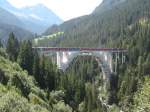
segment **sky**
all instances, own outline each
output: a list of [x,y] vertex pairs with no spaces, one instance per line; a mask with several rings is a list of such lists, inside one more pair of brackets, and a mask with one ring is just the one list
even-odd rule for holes
[[63,20],[66,21],[70,19],[85,15],[89,14],[103,1],[101,0],[6,0],[8,1],[14,6],[18,8],[22,8],[23,7],[37,5],[35,4],[41,3],[48,7],[50,9],[56,14]]

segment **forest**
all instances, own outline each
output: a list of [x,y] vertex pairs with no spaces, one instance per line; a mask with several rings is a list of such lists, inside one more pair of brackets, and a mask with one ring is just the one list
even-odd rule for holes
[[[128,48],[128,52],[126,65],[120,66],[118,69],[118,75],[111,78],[109,83],[106,89],[104,87],[104,82],[102,76],[102,72],[98,65],[98,64],[94,57],[88,56],[79,56],[73,61],[68,69],[64,72],[58,70],[55,64],[53,64],[51,58],[44,55],[40,56],[37,51],[33,50],[31,41],[26,41],[19,42],[13,33],[10,33],[7,45],[5,50],[1,42],[0,57],[0,76],[1,88],[0,95],[1,93],[0,110],[2,112],[13,112],[20,111],[25,112],[29,111],[44,112],[48,111],[55,112],[73,112],[71,111],[80,112],[114,112],[122,110],[129,112],[136,112],[141,109],[147,112],[149,111],[149,103],[150,89],[148,85],[150,84],[150,80],[149,76],[150,72],[150,56],[149,52],[150,48],[150,32],[148,26],[138,23],[134,26],[137,30],[133,34],[130,30],[129,34],[132,34],[132,39],[128,39],[128,36],[121,39],[116,43],[111,42],[110,46]],[[98,88],[103,88],[99,91]],[[106,101],[107,105],[103,103]]]
[[118,48],[127,48],[126,62],[123,66],[118,63],[117,75],[112,75],[107,83],[103,80],[102,71],[94,57],[90,56],[79,56],[75,58],[66,71],[60,71],[52,61],[51,57],[39,54],[38,51],[31,49],[36,44],[31,40],[25,40],[19,41],[13,32],[9,33],[9,38],[5,46],[0,40],[0,112],[121,112],[119,111],[128,112],[150,112],[150,6],[150,0],[126,0],[128,1],[102,13],[95,12],[90,15],[83,17],[64,23],[56,28],[55,32],[47,31],[48,35],[58,32],[64,32],[63,36],[59,37],[54,40],[42,40],[39,44],[39,46],[43,46],[82,47],[95,47]]

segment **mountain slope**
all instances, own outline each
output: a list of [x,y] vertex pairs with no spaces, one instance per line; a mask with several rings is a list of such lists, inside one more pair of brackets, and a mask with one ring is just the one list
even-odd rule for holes
[[[18,111],[27,112],[42,112],[40,111],[48,112],[48,105],[46,101],[44,101],[44,99],[46,96],[43,90],[40,90],[40,88],[36,86],[34,79],[34,78],[28,75],[27,72],[23,71],[21,67],[16,63],[13,63],[7,59],[1,56],[0,57],[0,111],[3,112],[20,112]],[[33,103],[33,99],[35,99],[40,103]],[[24,95],[26,94],[27,96]],[[9,88],[8,86],[9,84]],[[30,98],[30,102],[29,100]]]
[[39,20],[39,22],[43,22],[41,23],[45,25],[50,24],[60,24],[62,21],[60,18],[49,9],[45,6],[41,4],[37,4],[37,5],[29,7],[21,8],[21,12],[23,12],[25,14],[30,16],[31,18]]
[[9,36],[9,33],[12,32],[14,33],[16,37],[20,40],[24,40],[33,38],[33,34],[30,32],[26,30],[21,28],[14,25],[12,25],[0,23],[0,38],[2,41],[4,45],[5,45]]
[[[6,49],[0,48],[0,112],[72,112],[72,108],[68,105],[64,103],[64,93],[62,90],[56,91],[51,91],[49,90],[47,91],[39,87],[39,85],[36,79],[33,75],[29,75],[27,71],[22,69],[19,65],[19,64],[15,62],[11,62],[8,58],[8,55],[5,50]],[[52,66],[51,64],[50,68]]]
[[6,0],[1,0],[0,3],[0,7],[1,7],[6,10],[12,13],[13,14],[22,21],[22,24],[23,22],[25,26],[21,27],[31,31],[32,32],[37,33],[41,33],[45,31],[48,27],[54,24],[58,24],[62,23],[62,20],[55,14],[49,9],[42,4],[38,4],[34,6],[27,7],[21,8],[19,9],[14,7]]
[[21,8],[17,13],[15,12],[22,21],[24,21],[24,23],[28,23],[26,25],[27,29],[28,27],[30,28],[31,26],[31,30],[34,32],[38,32],[39,33],[43,32],[50,26],[54,24],[60,24],[62,21],[59,17],[46,7],[45,6],[41,4],[37,4],[37,5],[29,7]]
[[1,7],[6,10],[9,11],[13,10],[17,11],[17,8],[13,7],[7,0],[0,0],[0,7]]
[[101,12],[101,13],[105,11],[110,10],[114,7],[126,1],[127,0],[103,0],[102,4],[95,9],[93,13],[97,13]]
[[0,23],[10,24],[11,25],[15,25],[19,27],[23,27],[24,25],[22,21],[20,20],[13,14],[0,7]]
[[0,37],[4,43],[4,45],[6,41],[7,41],[9,33],[11,32],[15,32],[14,33],[19,40],[32,38],[33,36],[33,34],[27,30],[26,30],[21,27],[24,27],[24,24],[14,15],[2,8],[0,8]]
[[[150,10],[149,6],[150,4],[149,0],[141,0],[143,1],[137,0],[133,0],[131,1],[129,0],[124,1],[120,0],[123,2],[113,2],[117,5],[111,5],[111,10],[107,10],[107,8],[106,6],[104,10],[106,9],[105,13],[101,13],[104,11],[97,11],[96,13],[94,12],[90,15],[81,17],[76,19],[71,20],[64,23],[59,26],[58,27],[59,31],[61,31],[65,32],[65,38],[60,44],[60,46],[72,46],[81,47],[79,46],[86,47],[90,47],[88,46],[95,47],[101,47],[105,46],[106,42],[111,38],[112,39],[117,39],[126,28],[140,19],[140,18],[145,17],[149,17],[149,15],[148,11]],[[96,9],[101,9],[101,6],[104,6],[106,3],[107,5],[108,0],[106,0]],[[51,32],[50,29],[49,32]],[[112,0],[115,1],[117,0]]]

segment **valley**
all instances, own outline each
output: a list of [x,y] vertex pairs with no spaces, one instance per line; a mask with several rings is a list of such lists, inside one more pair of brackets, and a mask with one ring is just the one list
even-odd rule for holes
[[[48,9],[43,4],[39,4],[33,7],[28,7],[18,10],[6,2],[6,0],[1,0],[0,3],[0,112],[149,112],[150,110],[150,31],[150,0],[103,0],[101,4],[95,8],[95,9],[91,14],[72,19],[64,22],[56,15]],[[66,63],[69,60],[66,70],[59,69],[58,62]],[[110,56],[111,52],[117,49],[125,49],[125,53],[120,52]],[[108,68],[111,64],[118,67],[113,70],[108,70]],[[44,50],[53,52],[51,55],[44,55]],[[29,17],[27,18],[16,16],[21,13]],[[32,13],[38,15],[38,17],[45,18],[43,21],[35,17]],[[97,52],[101,56],[100,58],[96,57]],[[70,58],[73,54],[73,53],[77,56]],[[111,59],[110,63],[105,63]],[[114,61],[117,59],[121,61]],[[95,52],[91,50],[97,50]],[[42,11],[46,13],[41,13]]]

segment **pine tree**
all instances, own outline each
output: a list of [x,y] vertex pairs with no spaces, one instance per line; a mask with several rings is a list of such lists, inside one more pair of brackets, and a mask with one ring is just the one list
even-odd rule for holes
[[32,45],[30,41],[25,41],[23,42],[22,42],[19,53],[18,58],[18,60],[17,60],[20,65],[23,69],[27,70],[30,75],[32,75],[33,60],[33,54]]
[[48,58],[46,58],[45,61],[45,82],[46,86],[49,90],[53,90],[55,86],[55,74],[53,69],[53,65],[50,59]]
[[40,69],[39,82],[40,87],[44,89],[46,88],[45,83],[45,71],[46,73],[45,68],[45,57],[44,54],[41,58],[40,63]]
[[40,59],[37,51],[35,49],[34,53],[34,57],[33,68],[33,74],[37,82],[39,83],[40,79],[41,81],[40,76]]
[[6,50],[8,54],[10,60],[12,61],[16,61],[17,59],[19,48],[19,43],[17,39],[16,37],[15,39],[15,36],[13,32],[9,34],[9,38],[7,43]]
[[1,39],[0,40],[0,47],[4,47],[3,46]]

